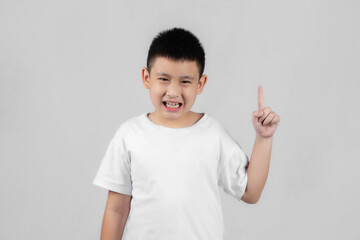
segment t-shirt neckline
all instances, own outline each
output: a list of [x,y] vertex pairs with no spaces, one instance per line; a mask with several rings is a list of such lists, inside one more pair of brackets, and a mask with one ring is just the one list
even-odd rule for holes
[[208,119],[209,115],[206,113],[200,113],[204,115],[197,121],[197,122],[190,126],[181,128],[172,128],[159,125],[154,122],[146,115],[150,114],[146,112],[142,114],[142,118],[144,118],[146,123],[150,126],[152,126],[152,127],[162,131],[175,132],[186,132],[192,130],[194,130],[198,128]]

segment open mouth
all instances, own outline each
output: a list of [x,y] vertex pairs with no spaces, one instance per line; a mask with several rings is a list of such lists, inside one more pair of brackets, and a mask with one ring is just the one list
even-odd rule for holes
[[168,103],[165,101],[162,102],[165,107],[170,108],[175,108],[173,109],[180,108],[182,105],[182,103],[175,103],[177,104],[173,103]]

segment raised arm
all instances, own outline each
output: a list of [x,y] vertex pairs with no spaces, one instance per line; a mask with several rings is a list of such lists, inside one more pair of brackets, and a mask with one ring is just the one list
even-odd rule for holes
[[248,181],[246,190],[242,197],[242,200],[248,203],[256,203],[259,199],[264,187],[265,183],[267,179],[269,169],[271,152],[272,147],[273,135],[280,121],[280,117],[268,107],[264,108],[264,101],[262,85],[258,87],[258,111],[253,112],[252,120],[256,133],[256,137],[249,165],[247,171],[248,177]]

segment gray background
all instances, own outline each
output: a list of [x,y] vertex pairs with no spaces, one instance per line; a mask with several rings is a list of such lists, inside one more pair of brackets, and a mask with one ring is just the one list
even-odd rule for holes
[[360,223],[359,159],[356,149],[359,145],[359,123],[360,1],[339,0],[275,1],[93,1],[20,1],[0,0],[0,7],[0,142],[0,185],[1,189],[0,220],[0,239],[99,239],[107,191],[91,184],[110,140],[120,123],[133,116],[154,110],[147,90],[142,86],[141,67],[145,66],[147,51],[153,37],[161,30],[177,26],[186,28],[198,36],[206,51],[206,72],[208,81],[202,94],[197,97],[193,110],[197,112],[206,112],[221,121],[250,157],[256,133],[251,122],[251,112],[257,109],[257,86],[263,84],[265,104],[282,117],[275,133],[268,179],[259,203],[251,205],[241,202],[221,191],[226,234],[225,240],[249,239],[360,239],[358,227]]

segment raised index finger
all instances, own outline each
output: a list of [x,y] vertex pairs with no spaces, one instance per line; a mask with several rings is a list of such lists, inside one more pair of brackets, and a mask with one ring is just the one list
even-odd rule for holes
[[258,112],[263,112],[264,106],[263,88],[261,85],[258,88]]

